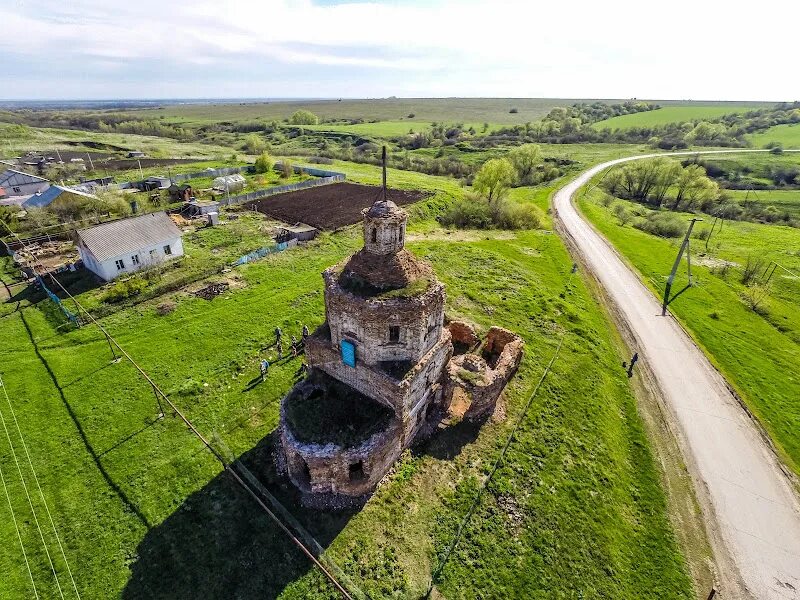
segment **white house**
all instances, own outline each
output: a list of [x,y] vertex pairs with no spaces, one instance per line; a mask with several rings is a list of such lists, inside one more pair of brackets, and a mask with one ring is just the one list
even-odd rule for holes
[[43,178],[23,172],[12,169],[8,169],[0,174],[0,188],[2,188],[7,196],[25,196],[43,192],[50,187],[49,181]]
[[93,272],[106,281],[183,255],[181,232],[165,212],[156,212],[123,219],[76,231],[76,245],[86,268]]

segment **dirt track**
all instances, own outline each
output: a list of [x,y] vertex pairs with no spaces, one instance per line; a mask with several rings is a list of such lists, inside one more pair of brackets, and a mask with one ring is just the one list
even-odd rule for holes
[[[285,193],[251,202],[245,205],[284,222],[292,224],[300,222],[325,230],[330,230],[359,222],[362,218],[361,211],[374,203],[379,191],[379,187],[348,183],[337,183],[298,191]],[[389,189],[388,194],[390,200],[401,206],[416,202],[426,196],[423,192]]]
[[722,540],[714,550],[725,574],[729,562],[739,581],[721,580],[721,598],[753,597],[760,599],[796,600],[800,598],[800,502],[789,476],[785,473],[761,431],[734,397],[725,381],[672,316],[662,317],[660,303],[623,261],[611,245],[586,222],[571,203],[575,192],[603,169],[618,163],[647,157],[637,156],[605,163],[590,169],[555,194],[553,204],[562,230],[606,292],[625,328],[629,330],[636,342],[635,348],[656,383],[667,412],[673,419],[712,540]]

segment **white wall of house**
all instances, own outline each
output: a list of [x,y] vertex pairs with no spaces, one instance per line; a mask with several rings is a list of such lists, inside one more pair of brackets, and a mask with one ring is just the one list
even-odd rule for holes
[[[184,252],[181,238],[177,237],[158,244],[140,249],[136,252],[114,257],[101,262],[97,260],[82,244],[78,244],[78,250],[86,268],[95,273],[105,281],[109,281],[121,276],[182,256]],[[168,245],[169,253],[165,250]]]

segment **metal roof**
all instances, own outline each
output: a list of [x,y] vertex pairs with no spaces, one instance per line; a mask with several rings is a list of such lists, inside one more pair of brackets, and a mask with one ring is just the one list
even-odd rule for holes
[[86,198],[95,198],[92,195],[76,189],[66,188],[59,186],[50,186],[47,190],[30,196],[23,204],[23,208],[44,207],[49,205],[60,197],[64,193],[72,194]]
[[181,237],[181,232],[165,212],[157,212],[119,220],[84,229],[77,230],[77,236],[99,262],[130,253],[135,253],[146,248]]
[[34,183],[47,183],[48,181],[41,177],[13,169],[8,169],[0,173],[0,187],[7,187],[16,186]]

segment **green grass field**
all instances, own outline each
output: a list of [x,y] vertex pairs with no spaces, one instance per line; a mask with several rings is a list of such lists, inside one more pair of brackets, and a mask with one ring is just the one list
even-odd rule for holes
[[[693,240],[693,272],[698,279],[697,286],[688,290],[671,304],[671,310],[685,325],[738,392],[771,436],[784,460],[796,472],[800,472],[800,380],[794,374],[800,361],[800,280],[778,270],[771,281],[770,296],[761,315],[747,306],[745,298],[747,290],[741,283],[741,270],[748,260],[763,260],[759,275],[772,259],[800,274],[800,230],[790,227],[726,221],[721,232],[713,233],[707,252],[703,240]],[[663,239],[628,226],[621,226],[610,210],[597,203],[602,192],[595,190],[580,201],[580,207],[586,215],[640,273],[644,281],[661,298],[665,281],[677,252],[677,241]],[[681,289],[687,282],[685,267],[682,267],[673,289]],[[726,273],[721,267],[721,260],[734,263]],[[707,218],[698,231],[711,228],[711,219]],[[618,200],[634,210],[635,205]]]
[[[522,366],[506,392],[506,421],[454,427],[407,455],[361,511],[326,514],[299,508],[291,487],[276,477],[271,457],[279,402],[294,380],[299,360],[274,361],[266,384],[257,383],[258,358],[275,354],[269,347],[276,324],[295,336],[303,323],[315,326],[324,318],[321,271],[360,246],[358,226],[236,269],[241,285],[210,301],[178,292],[126,308],[101,320],[203,432],[223,442],[281,498],[343,568],[373,598],[417,598],[425,592],[437,556],[448,545],[480,479],[484,476],[563,335],[562,352],[527,414],[503,465],[479,504],[437,587],[442,598],[693,598],[692,585],[674,539],[659,478],[609,324],[579,277],[570,274],[572,262],[559,238],[549,229],[520,232],[452,232],[440,229],[431,216],[461,189],[454,180],[391,170],[392,185],[441,191],[412,210],[411,249],[431,262],[448,289],[447,314],[487,327],[498,323],[521,334],[527,345]],[[336,598],[322,577],[235,485],[175,418],[153,421],[157,408],[151,391],[127,363],[111,364],[106,342],[94,327],[64,330],[47,301],[0,317],[4,347],[3,376],[82,597],[91,598],[304,598]],[[57,596],[50,569],[4,438],[0,459],[40,596]],[[0,573],[0,597],[28,597],[32,590],[6,504],[0,504]],[[335,163],[351,180],[375,183],[381,177],[376,167]],[[550,188],[515,190],[515,197],[546,209]],[[53,560],[63,587],[69,582],[60,552]],[[177,303],[174,311],[161,317],[155,308],[166,299]],[[187,253],[198,254],[200,241],[187,240]],[[48,548],[56,549],[52,536],[45,531]]]
[[754,147],[763,147],[771,143],[777,143],[788,149],[795,149],[800,148],[800,124],[785,124],[775,126],[763,132],[748,135],[747,139],[751,142]]
[[796,217],[800,217],[800,190],[760,190],[756,191],[748,190],[726,190],[726,194],[740,202],[752,201],[767,206],[773,206],[779,210],[788,212]]
[[117,148],[125,150],[140,150],[152,157],[205,157],[224,160],[230,157],[232,148],[202,143],[186,143],[168,138],[127,134],[103,133],[65,129],[36,128],[9,124],[0,122],[0,157],[7,158],[29,151],[38,150],[91,150],[79,144],[86,141],[113,146],[112,152]]
[[[539,119],[555,106],[564,106],[576,101],[565,99],[465,98],[390,98],[386,99],[346,99],[340,100],[277,101],[265,103],[191,105],[168,105],[158,109],[146,109],[127,112],[134,115],[157,117],[163,116],[171,122],[191,123],[221,121],[281,120],[288,118],[299,109],[309,110],[322,119],[357,119],[387,121],[421,121],[520,124]],[[517,108],[518,113],[510,113],[511,108]],[[415,117],[409,120],[408,115],[413,113]]]
[[700,119],[718,117],[727,114],[752,110],[761,106],[768,106],[768,104],[755,105],[734,103],[718,103],[712,104],[695,103],[685,106],[662,106],[662,108],[651,111],[619,116],[592,124],[595,129],[626,129],[634,127],[649,127]]

